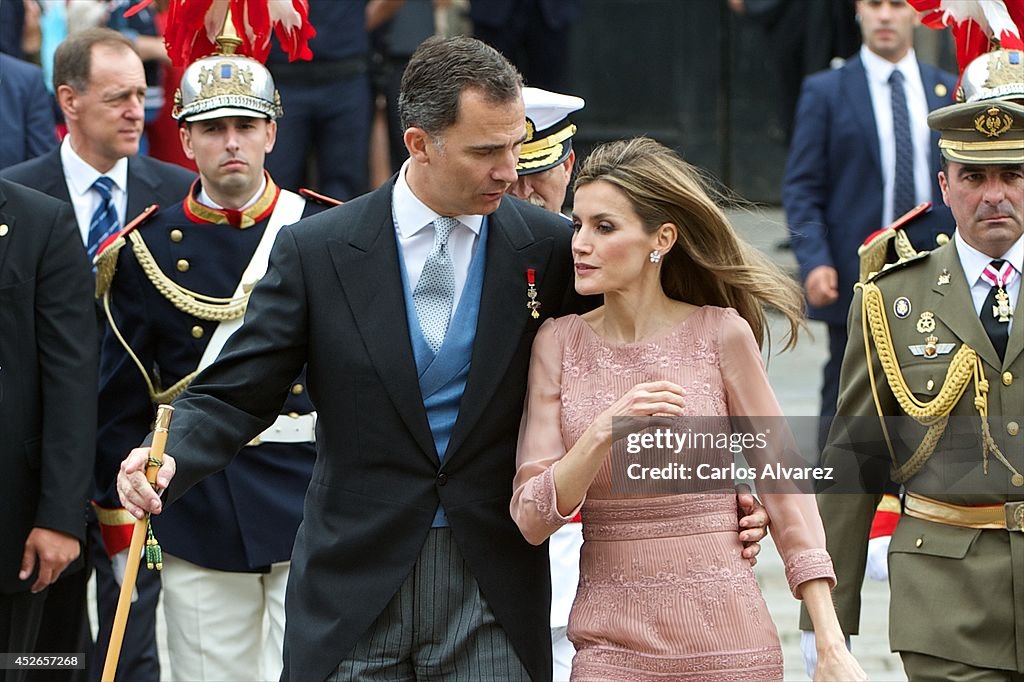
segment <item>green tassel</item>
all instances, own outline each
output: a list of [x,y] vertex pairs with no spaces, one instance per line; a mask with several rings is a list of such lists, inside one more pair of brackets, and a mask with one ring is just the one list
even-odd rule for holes
[[162,550],[155,537],[153,530],[151,519],[147,524],[147,535],[145,551],[147,566],[148,569],[162,570]]

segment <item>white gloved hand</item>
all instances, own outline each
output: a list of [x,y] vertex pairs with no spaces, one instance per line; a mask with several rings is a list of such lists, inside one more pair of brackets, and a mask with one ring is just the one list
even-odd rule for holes
[[[816,637],[814,631],[801,630],[800,649],[804,663],[806,673],[809,678],[813,679],[817,663]],[[852,646],[850,637],[848,635],[845,640],[847,649],[852,652]]]
[[866,574],[870,579],[883,582],[888,580],[888,566],[887,559],[891,536],[880,536],[869,540],[867,552]]
[[[118,586],[122,586],[126,570],[129,550],[127,548],[112,556],[110,560],[114,579]],[[138,597],[138,591],[136,586],[133,590],[131,601],[133,603],[137,601]]]

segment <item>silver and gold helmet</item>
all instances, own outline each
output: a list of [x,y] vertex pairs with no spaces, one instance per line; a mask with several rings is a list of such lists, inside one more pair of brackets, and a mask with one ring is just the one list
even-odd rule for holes
[[975,58],[964,70],[960,89],[956,100],[969,103],[993,99],[1018,99],[1024,102],[1024,52],[1018,50],[998,49]]
[[274,119],[283,115],[280,98],[269,70],[259,61],[234,53],[242,42],[235,30],[228,10],[221,33],[216,39],[217,50],[215,54],[197,60],[188,66],[175,93],[172,117],[180,122],[191,122],[231,116]]

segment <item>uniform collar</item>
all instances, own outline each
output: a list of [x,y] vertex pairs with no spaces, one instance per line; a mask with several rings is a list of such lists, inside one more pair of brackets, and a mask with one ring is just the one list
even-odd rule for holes
[[199,197],[202,190],[199,179],[195,180],[183,204],[184,212],[189,219],[196,223],[219,224],[227,224],[240,229],[245,229],[267,218],[275,207],[280,191],[269,174],[264,169],[264,187],[243,209],[239,210],[208,206],[199,201]]

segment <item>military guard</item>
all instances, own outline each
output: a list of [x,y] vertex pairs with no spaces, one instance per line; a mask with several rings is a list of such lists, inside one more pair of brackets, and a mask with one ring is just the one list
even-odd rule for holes
[[[311,193],[296,194],[278,187],[263,167],[264,156],[273,148],[282,107],[270,73],[260,62],[232,52],[238,43],[227,20],[217,53],[194,62],[185,72],[176,96],[175,116],[185,154],[196,161],[201,175],[181,204],[146,212],[99,250],[97,291],[111,324],[101,354],[99,458],[115,473],[122,456],[149,433],[156,404],[169,402],[215,359],[229,336],[241,325],[251,289],[266,271],[270,249],[279,230],[334,203]],[[153,524],[163,551],[163,589],[172,677],[177,680],[277,679],[281,671],[285,591],[291,551],[315,457],[314,434],[316,415],[299,376],[276,422],[247,446],[226,469],[199,484]],[[108,545],[126,547],[133,518],[120,508],[113,488],[101,516]]]
[[900,653],[910,680],[1024,680],[1024,439],[1024,306],[1020,297],[1024,247],[1024,52],[1000,50],[981,56],[966,69],[959,103],[932,112],[927,122],[939,132],[944,167],[939,177],[944,199],[957,221],[954,237],[931,252],[905,253],[858,284],[850,315],[850,337],[843,364],[837,416],[821,464],[835,468],[838,490],[863,477],[869,494],[849,495],[820,494],[819,503],[838,577],[835,601],[845,633],[857,634],[868,531],[888,472],[905,487],[904,513],[893,534],[889,551],[891,649]]

